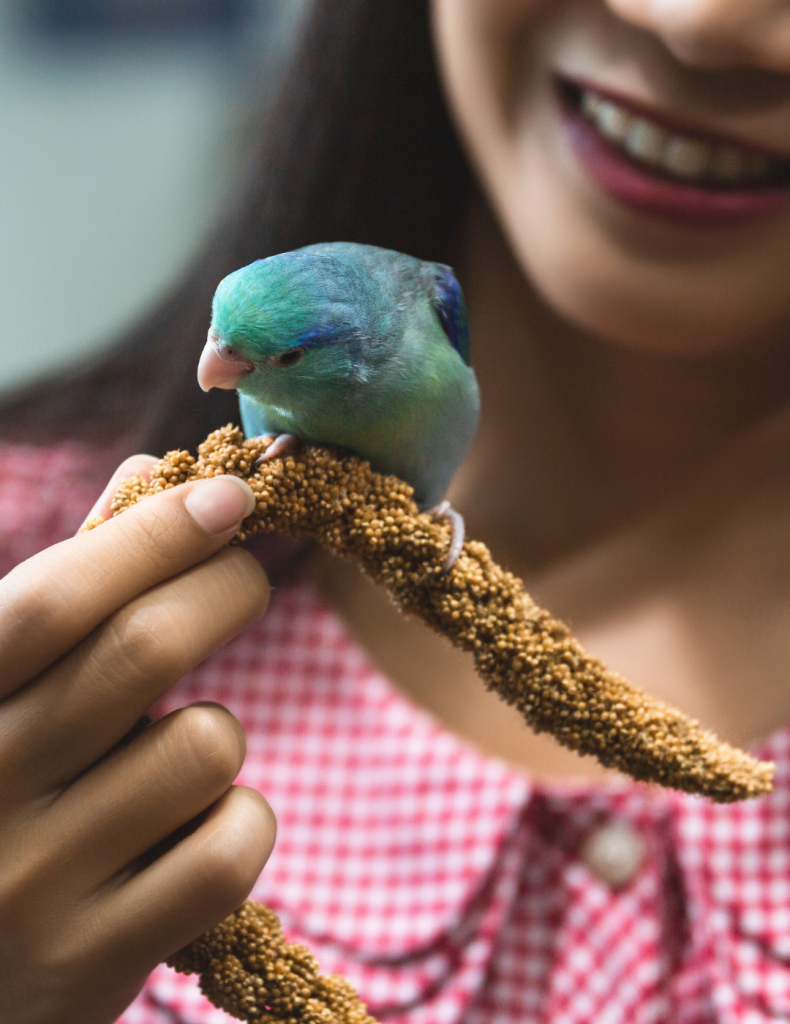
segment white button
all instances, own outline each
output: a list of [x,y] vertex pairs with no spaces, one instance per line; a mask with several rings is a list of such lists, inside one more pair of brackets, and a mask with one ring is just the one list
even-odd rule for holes
[[581,858],[591,871],[614,889],[628,884],[637,873],[645,853],[645,845],[640,835],[627,821],[615,820],[592,831],[584,842],[581,851]]

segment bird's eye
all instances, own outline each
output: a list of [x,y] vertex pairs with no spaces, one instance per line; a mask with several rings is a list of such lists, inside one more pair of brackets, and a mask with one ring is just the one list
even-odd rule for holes
[[276,356],[269,357],[265,360],[266,365],[278,368],[287,368],[292,366],[299,362],[305,353],[305,348],[298,346]]

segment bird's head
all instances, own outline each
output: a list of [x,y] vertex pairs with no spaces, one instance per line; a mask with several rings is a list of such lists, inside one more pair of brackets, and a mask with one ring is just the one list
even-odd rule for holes
[[450,268],[373,246],[333,241],[262,259],[227,276],[219,285],[214,298],[211,325],[197,374],[201,388],[234,388],[251,401],[275,407],[298,420],[302,412],[361,416],[362,406],[378,421],[379,398],[394,404],[411,402],[419,380],[432,381],[439,375],[458,372],[450,366],[456,358],[470,366],[468,319],[460,288]]
[[299,250],[258,261],[227,276],[218,287],[214,297],[211,324],[198,369],[198,383],[206,391],[213,387],[238,389],[241,393],[273,401],[287,398],[302,383],[342,372],[344,367],[353,362],[351,355],[365,329],[365,303],[359,301],[359,278],[348,264],[322,252]]

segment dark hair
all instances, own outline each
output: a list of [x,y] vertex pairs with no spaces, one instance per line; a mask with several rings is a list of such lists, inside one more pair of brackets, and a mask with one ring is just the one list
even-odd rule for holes
[[167,299],[96,363],[52,376],[12,396],[0,410],[0,434],[44,443],[63,438],[89,439],[113,447],[117,456],[139,449],[158,454],[173,446],[193,448],[212,428],[238,417],[235,393],[215,390],[204,396],[195,380],[196,363],[207,333],[212,293],[220,279],[234,269],[262,257],[319,241],[342,240],[374,244],[453,264],[471,189],[471,174],[445,108],[434,62],[426,0],[313,0],[275,98],[259,120],[257,152],[247,183],[183,281]]

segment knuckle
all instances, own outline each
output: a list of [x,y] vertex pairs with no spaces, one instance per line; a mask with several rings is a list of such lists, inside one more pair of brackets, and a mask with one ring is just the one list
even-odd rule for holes
[[143,603],[134,603],[114,615],[107,623],[104,638],[110,649],[105,655],[104,660],[113,656],[118,664],[133,668],[136,674],[150,678],[168,677],[174,674],[180,674],[182,655],[179,644],[172,633],[163,627],[163,622]]
[[257,879],[257,872],[248,869],[251,859],[239,855],[238,851],[228,843],[214,843],[210,854],[207,854],[204,866],[204,880],[207,888],[212,894],[224,915],[231,911],[245,900],[254,886]]
[[217,807],[213,815],[199,831],[196,837],[199,843],[196,869],[197,883],[205,899],[213,902],[213,912],[218,919],[228,914],[246,898],[254,885],[273,847],[276,825],[272,810],[260,794],[244,787],[233,787]]
[[264,611],[268,602],[268,582],[262,569],[248,553],[227,549],[221,551],[186,575],[190,575],[190,628],[204,637],[210,634],[217,640],[226,639]]
[[13,921],[19,922],[24,920],[31,906],[39,899],[43,887],[48,885],[56,875],[57,857],[58,851],[53,843],[33,843],[18,844],[14,855],[4,857],[3,869],[0,873],[0,920],[6,924]]
[[215,556],[216,563],[221,566],[228,579],[228,589],[233,593],[241,594],[261,614],[268,606],[270,595],[270,585],[263,567],[251,553],[240,548],[225,548]]
[[168,490],[134,506],[124,515],[119,518],[119,543],[126,547],[130,556],[137,557],[142,549],[152,561],[163,566],[177,563],[182,554],[186,537],[180,527],[182,522],[179,512],[180,504],[173,501],[172,491]]
[[242,903],[254,886],[261,869],[260,852],[248,836],[244,836],[240,829],[218,828],[203,844],[201,872],[203,886],[217,902],[217,909],[226,914]]
[[23,914],[39,884],[38,872],[34,869],[38,865],[24,864],[5,865],[0,880],[0,918],[5,922],[13,921]]
[[2,582],[0,589],[0,605],[4,627],[2,632],[27,638],[47,636],[68,627],[71,616],[68,604],[62,600],[60,589],[46,573],[39,572],[37,566],[27,563],[11,571]]
[[202,785],[216,793],[224,792],[231,784],[241,768],[246,751],[246,744],[242,730],[233,717],[224,709],[215,705],[192,705],[172,715],[171,741],[177,749],[179,762],[193,782],[199,780]]

